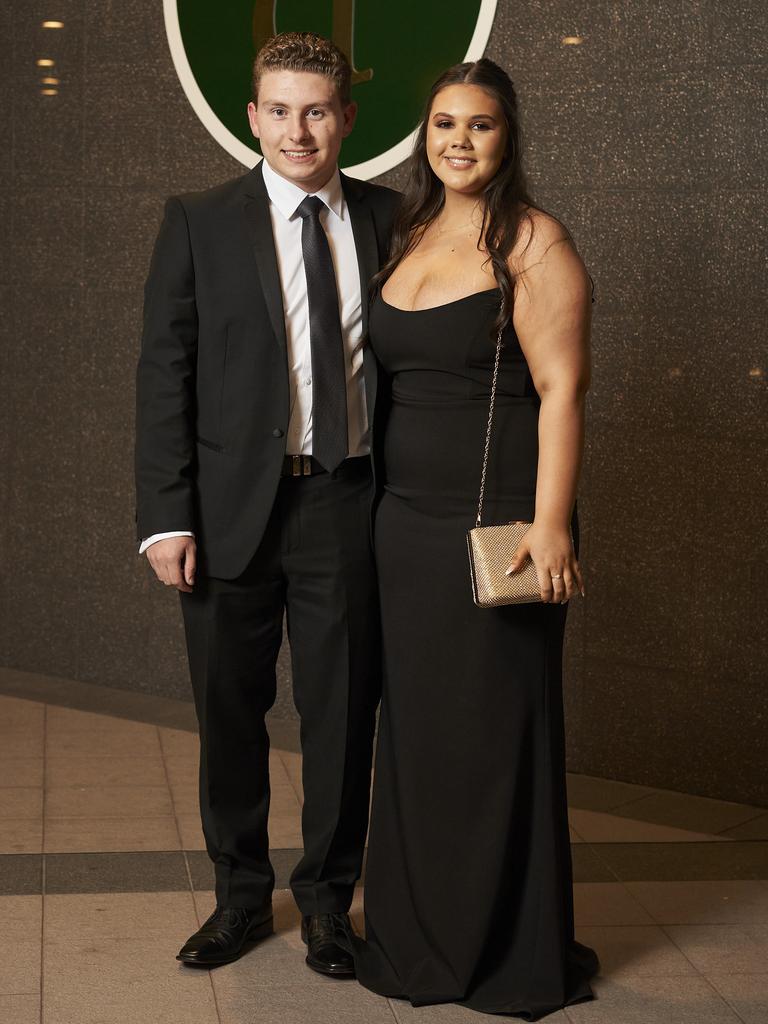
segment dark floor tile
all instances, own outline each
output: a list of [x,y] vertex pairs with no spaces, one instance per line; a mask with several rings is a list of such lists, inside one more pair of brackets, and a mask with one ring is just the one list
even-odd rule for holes
[[768,878],[768,842],[759,841],[747,842],[714,842],[658,843],[602,843],[593,848],[601,861],[622,881],[648,881],[751,880]]
[[189,889],[189,881],[183,856],[180,852],[132,852],[118,853],[46,854],[46,892],[60,894],[70,893],[139,892],[180,891]]
[[7,854],[0,856],[0,895],[27,895],[38,894],[42,892],[42,854]]
[[[187,859],[192,884],[194,891],[211,891],[215,884],[213,867],[205,851],[187,851],[185,855]],[[286,889],[290,887],[290,877],[303,852],[301,849],[272,849],[269,854],[275,873],[275,889]],[[364,869],[362,876],[357,884],[361,885],[364,880]]]
[[206,851],[185,851],[184,855],[186,859],[192,888],[196,891],[212,891],[215,887],[215,882],[213,866]]

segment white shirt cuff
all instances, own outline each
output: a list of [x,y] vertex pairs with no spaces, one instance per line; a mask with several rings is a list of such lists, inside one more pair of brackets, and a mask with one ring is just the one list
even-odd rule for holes
[[172,532],[157,533],[143,540],[139,548],[139,554],[144,553],[150,546],[158,541],[170,538],[184,536],[194,537],[193,533],[189,531],[176,531]]

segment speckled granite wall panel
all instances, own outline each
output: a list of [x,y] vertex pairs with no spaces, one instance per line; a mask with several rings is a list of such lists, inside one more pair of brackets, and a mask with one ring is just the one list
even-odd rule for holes
[[[487,54],[508,68],[518,88],[528,149],[528,168],[538,199],[571,228],[596,283],[588,443],[580,500],[587,600],[570,611],[566,655],[569,765],[573,770],[764,804],[766,699],[764,686],[766,541],[765,536],[766,309],[764,227],[766,147],[766,6],[758,2],[584,0],[500,0]],[[157,584],[135,552],[131,468],[134,366],[138,345],[142,287],[165,196],[215,184],[243,172],[199,124],[177,80],[166,41],[161,3],[58,0],[56,13],[67,25],[60,33],[40,30],[49,5],[19,0],[0,14],[0,87],[11,100],[0,109],[0,243],[11,258],[1,263],[0,484],[0,655],[6,665],[161,695],[189,697],[178,597]],[[37,59],[49,47],[62,84],[53,104],[39,94]],[[294,718],[286,645],[278,665],[277,715]],[[407,180],[403,164],[377,179],[398,188]],[[584,37],[579,47],[561,44],[571,34]]]

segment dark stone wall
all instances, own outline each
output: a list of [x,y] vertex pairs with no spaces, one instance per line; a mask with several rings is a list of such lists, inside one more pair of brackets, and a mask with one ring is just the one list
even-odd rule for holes
[[[766,157],[766,9],[764,3],[706,0],[500,2],[487,54],[508,68],[518,88],[527,136],[530,175],[538,200],[570,226],[595,280],[594,381],[589,400],[589,438],[580,501],[588,598],[571,610],[566,698],[571,770],[737,800],[768,804],[768,700],[765,687],[766,469],[763,447],[766,419],[764,196]],[[178,83],[166,43],[161,4],[147,0],[58,0],[56,5],[18,0],[0,10],[0,243],[4,255],[0,269],[0,587],[0,662],[7,666],[162,696],[188,695],[177,599],[152,582],[133,545],[132,457],[133,391],[143,279],[166,195],[217,183],[243,172],[200,125]],[[40,97],[35,59],[54,51],[63,87],[56,98]],[[282,655],[278,714],[292,717],[287,656]],[[54,14],[67,24],[55,39],[38,26]],[[404,179],[401,165],[382,179],[395,186]],[[562,46],[563,35],[583,35],[582,46]]]

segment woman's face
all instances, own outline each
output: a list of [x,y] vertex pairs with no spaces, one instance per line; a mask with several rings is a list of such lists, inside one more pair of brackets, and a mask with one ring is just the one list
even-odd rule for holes
[[506,125],[501,107],[497,100],[479,86],[467,84],[455,84],[444,88],[435,96],[428,119],[426,141],[427,155],[431,168],[447,189],[466,194],[479,193],[494,176],[502,161],[507,139]]

